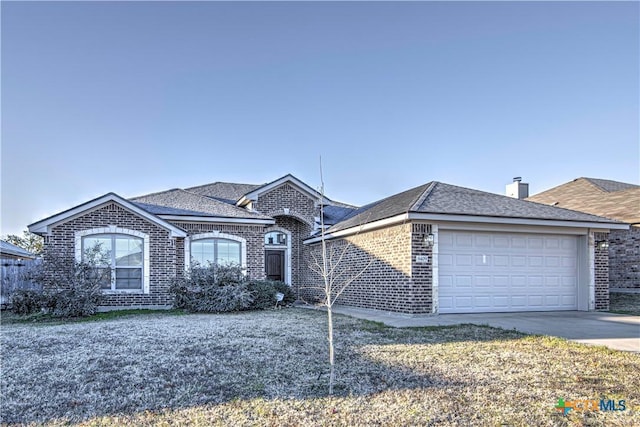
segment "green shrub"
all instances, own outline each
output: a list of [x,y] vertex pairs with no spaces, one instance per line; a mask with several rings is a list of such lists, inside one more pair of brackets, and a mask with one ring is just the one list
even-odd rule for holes
[[111,269],[106,267],[108,254],[102,250],[100,246],[96,246],[85,251],[82,261],[76,261],[72,255],[60,253],[48,254],[39,268],[32,273],[32,280],[43,286],[46,290],[41,299],[41,307],[53,317],[80,317],[92,315],[96,312],[102,295],[101,284],[111,279]]
[[262,280],[262,281],[254,280],[249,282],[248,288],[252,295],[254,300],[251,309],[266,309],[275,307],[277,301],[276,296],[277,293],[282,293],[284,297],[280,304],[284,305],[293,303],[296,300],[294,294],[290,286],[285,283],[277,281]]
[[77,286],[71,289],[64,289],[47,295],[46,303],[46,307],[49,313],[55,317],[83,317],[93,315],[96,311],[101,298],[101,289],[97,286],[94,287],[86,285],[84,286]]
[[197,266],[193,268],[182,277],[175,279],[168,291],[174,296],[174,307],[196,312],[224,312],[245,310],[250,308],[254,298],[247,288],[247,283],[241,269],[237,266],[220,266],[213,264],[204,267]]
[[11,306],[13,312],[19,315],[29,315],[41,311],[45,298],[42,292],[33,290],[24,290],[20,289],[15,291],[11,296]]
[[296,301],[296,297],[290,285],[287,285],[286,283],[278,281],[273,282],[275,290],[280,293],[285,294],[282,303],[283,305],[287,305],[292,304]]
[[250,281],[247,288],[253,297],[253,302],[251,306],[252,309],[262,310],[275,307],[276,301],[276,294],[277,292],[272,281]]

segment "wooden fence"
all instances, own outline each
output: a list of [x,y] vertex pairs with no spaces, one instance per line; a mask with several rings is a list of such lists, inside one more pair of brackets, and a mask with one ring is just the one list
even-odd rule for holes
[[9,298],[15,291],[20,289],[31,290],[42,290],[41,286],[29,280],[29,273],[39,264],[40,260],[29,260],[3,259],[0,262],[1,273],[0,290],[0,306],[5,307],[9,302]]

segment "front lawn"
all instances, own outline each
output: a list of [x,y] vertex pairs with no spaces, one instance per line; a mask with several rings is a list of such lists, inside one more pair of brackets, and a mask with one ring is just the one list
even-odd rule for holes
[[610,295],[610,312],[640,316],[640,293],[615,293],[611,292]]
[[[2,326],[2,423],[23,423],[109,425],[339,425],[640,425],[640,355],[597,348],[544,337],[522,335],[513,331],[467,325],[449,328],[395,329],[343,316],[336,317],[338,377],[336,397],[327,397],[326,328],[324,313],[300,308],[274,311],[218,315],[168,315],[163,313],[70,324],[15,324]],[[553,407],[559,399],[626,399],[626,412],[572,411],[565,418]]]

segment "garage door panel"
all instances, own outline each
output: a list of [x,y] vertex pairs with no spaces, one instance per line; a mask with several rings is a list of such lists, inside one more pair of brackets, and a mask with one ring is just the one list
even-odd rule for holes
[[453,264],[453,255],[451,254],[440,254],[438,258],[439,265],[442,269],[442,267],[452,266]]
[[480,255],[475,255],[474,258],[474,266],[479,267],[490,267],[491,265],[491,257],[486,255],[487,254],[484,254]]
[[543,266],[543,257],[541,256],[529,256],[528,259],[529,266],[533,268],[539,268]]
[[441,230],[439,237],[439,305],[441,313],[470,312],[515,311],[577,310],[577,238],[573,236],[551,235],[537,235],[514,233],[466,232]]
[[473,237],[471,233],[458,233],[454,239],[455,243],[458,248],[469,248],[473,247]]
[[511,281],[510,283],[513,288],[526,288],[527,286],[527,276],[511,276]]
[[457,254],[455,257],[455,265],[458,267],[465,267],[472,266],[473,264],[473,256],[468,254]]
[[499,267],[509,267],[509,257],[505,255],[494,255],[494,266]]
[[544,243],[543,238],[539,237],[530,237],[526,240],[528,240],[528,248],[531,249],[542,249],[544,245]]
[[510,276],[495,275],[491,277],[493,278],[492,283],[493,287],[497,287],[508,288],[510,284]]
[[509,307],[510,299],[509,297],[505,296],[495,296],[497,297],[493,297],[493,305],[494,307],[507,308]]
[[459,275],[460,276],[455,276],[455,280],[454,278],[456,288],[464,288],[468,289],[472,288],[473,284],[473,276]]
[[509,246],[509,238],[507,237],[500,237],[496,236],[493,240],[494,245],[492,246],[495,248],[508,248]]

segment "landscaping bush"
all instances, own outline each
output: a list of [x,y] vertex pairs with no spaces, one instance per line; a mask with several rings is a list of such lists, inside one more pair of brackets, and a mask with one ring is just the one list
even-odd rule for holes
[[40,297],[38,310],[42,309],[53,317],[80,317],[92,315],[96,312],[102,295],[101,283],[111,280],[111,269],[104,266],[107,262],[106,257],[109,255],[98,246],[85,251],[84,261],[76,261],[73,256],[59,253],[55,254],[48,254],[44,261],[31,274],[30,279],[43,286],[46,290]]
[[18,289],[11,296],[11,306],[13,312],[19,315],[29,315],[41,311],[44,301],[44,295],[39,291]]
[[83,286],[77,286],[71,289],[64,289],[47,295],[45,308],[53,317],[83,317],[93,315],[96,311],[101,298],[101,289],[97,286],[92,286],[88,283]]
[[294,294],[290,286],[285,283],[277,281],[262,280],[262,281],[254,280],[249,282],[248,288],[253,297],[253,302],[250,309],[256,309],[258,310],[272,308],[276,306],[276,294],[281,292],[284,296],[283,301],[280,303],[284,305],[293,303],[296,300]]
[[277,292],[284,294],[284,298],[283,299],[282,304],[286,305],[295,303],[296,297],[290,285],[285,284],[287,283],[276,281],[272,282]]
[[206,267],[195,266],[182,277],[174,280],[170,288],[169,292],[173,294],[175,308],[180,308],[195,312],[221,312],[238,311],[248,309],[253,301],[252,295],[247,288],[247,284],[241,269],[237,266],[220,266],[211,264]]

